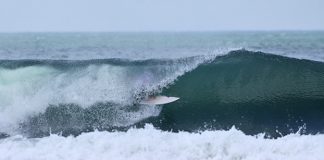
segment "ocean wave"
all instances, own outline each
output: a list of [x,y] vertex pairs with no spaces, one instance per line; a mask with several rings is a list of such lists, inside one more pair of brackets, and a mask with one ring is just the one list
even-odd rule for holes
[[159,117],[163,121],[158,123],[161,128],[169,130],[182,130],[193,131],[201,129],[218,129],[229,128],[234,125],[244,131],[245,133],[254,134],[262,132],[267,132],[272,135],[284,135],[297,131],[300,127],[306,125],[308,133],[324,132],[324,128],[320,125],[324,122],[324,63],[290,58],[257,52],[242,51],[236,51],[224,56],[218,57],[212,62],[203,64],[191,71],[180,77],[170,86],[161,93],[163,94],[181,97],[181,99],[165,106]]
[[[323,125],[324,87],[324,63],[243,50],[237,50],[224,55],[199,56],[169,60],[165,59],[139,60],[135,61],[122,59],[85,60],[78,61],[70,60],[0,60],[0,94],[2,99],[0,103],[0,126],[3,132],[13,132],[18,130],[32,136],[48,135],[51,130],[54,134],[61,132],[65,135],[74,133],[78,134],[96,129],[103,130],[119,129],[123,130],[133,126],[142,126],[146,123],[150,123],[163,130],[179,131],[183,130],[193,132],[202,130],[229,129],[234,125],[247,134],[267,133],[273,136],[280,136],[295,132],[303,125],[306,133],[316,133],[324,131]],[[138,105],[136,100],[158,94],[181,97],[178,101],[162,107]]]

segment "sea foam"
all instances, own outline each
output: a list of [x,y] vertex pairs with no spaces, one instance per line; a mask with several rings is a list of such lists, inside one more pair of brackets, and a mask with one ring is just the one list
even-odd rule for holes
[[142,129],[131,129],[126,132],[98,132],[84,133],[76,137],[64,137],[57,135],[42,138],[28,139],[21,136],[14,136],[6,139],[0,140],[0,159],[27,159],[38,160],[49,159],[88,160],[115,159],[113,160],[126,159],[142,160],[149,159],[188,159],[197,160],[212,159],[235,160],[239,159],[244,160],[254,160],[264,159],[271,160],[286,159],[315,160],[323,158],[324,142],[324,135],[308,135],[292,134],[276,139],[270,139],[264,138],[261,134],[257,136],[249,136],[234,128],[227,131],[206,131],[198,133],[181,132],[177,133],[163,131],[156,129],[151,125],[147,125]]

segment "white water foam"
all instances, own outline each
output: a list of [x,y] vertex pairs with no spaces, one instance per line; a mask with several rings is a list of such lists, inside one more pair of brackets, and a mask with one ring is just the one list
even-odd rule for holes
[[152,125],[146,125],[144,129],[131,129],[126,132],[97,132],[85,133],[77,137],[64,137],[56,135],[52,135],[48,137],[32,139],[27,139],[20,136],[16,136],[0,140],[0,160],[8,159],[15,160],[50,160],[54,159],[69,160],[101,160],[108,159],[121,160],[125,159],[142,160],[148,160],[152,159],[159,160],[171,159],[182,160],[256,160],[264,159],[269,160],[321,160],[324,156],[324,135],[306,135],[292,134],[276,139],[265,139],[262,135],[256,136],[249,136],[234,128],[228,131],[206,131],[199,133],[191,133],[185,132],[173,133],[154,129]]

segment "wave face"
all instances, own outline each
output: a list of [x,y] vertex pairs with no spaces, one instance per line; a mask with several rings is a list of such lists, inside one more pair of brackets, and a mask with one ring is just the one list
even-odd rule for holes
[[[289,134],[303,128],[302,133],[312,133],[323,132],[324,112],[324,63],[290,58],[258,52],[240,50],[221,56],[198,56],[168,60],[139,60],[135,61],[122,59],[83,60],[0,60],[0,127],[3,132],[11,134],[18,133],[34,137],[47,135],[51,132],[66,135],[98,130],[125,130],[133,126],[141,127],[146,123],[152,123],[155,127],[165,130],[178,131],[182,130],[195,132],[200,130],[219,129],[229,129],[234,125],[247,134],[267,133],[271,136],[277,136]],[[162,106],[152,106],[138,105],[138,101],[150,95],[157,94],[181,97],[178,101]]]
[[160,124],[163,129],[174,130],[185,130],[192,131],[203,128],[212,129],[220,129],[229,128],[234,125],[243,131],[249,134],[264,132],[274,136],[285,135],[292,132],[297,132],[303,125],[306,133],[312,133],[323,132],[324,114],[324,63],[288,58],[280,56],[266,54],[259,52],[243,51],[234,51],[227,55],[217,58],[210,63],[206,63],[201,65],[192,71],[182,76],[172,85],[163,91],[163,94],[182,97],[179,101],[166,105],[160,115],[161,122]]

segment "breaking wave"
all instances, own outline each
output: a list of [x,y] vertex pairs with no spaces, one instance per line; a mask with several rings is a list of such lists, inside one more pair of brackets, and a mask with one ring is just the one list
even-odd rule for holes
[[[324,110],[324,63],[243,50],[237,50],[221,56],[200,56],[171,60],[165,59],[139,60],[135,61],[123,59],[79,60],[0,60],[0,124],[1,132],[12,134],[21,133],[34,137],[46,135],[50,133],[75,134],[96,130],[126,130],[133,126],[141,127],[147,122],[162,130],[179,131],[183,130],[193,132],[204,130],[228,129],[234,126],[248,134],[266,133],[272,136],[286,135],[296,131],[303,127],[303,133],[316,133],[323,132]],[[181,97],[178,101],[162,106],[153,106],[139,105],[138,101],[150,95],[158,95],[158,94]]]

